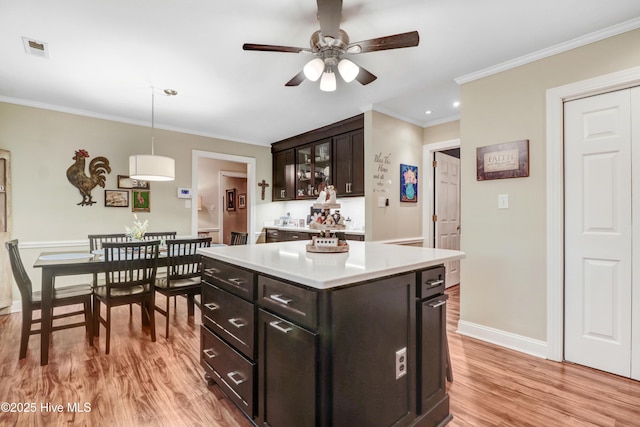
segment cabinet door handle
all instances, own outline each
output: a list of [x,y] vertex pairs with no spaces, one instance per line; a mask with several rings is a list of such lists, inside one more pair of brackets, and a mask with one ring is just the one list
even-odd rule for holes
[[228,322],[232,324],[234,327],[239,328],[240,328],[247,325],[241,320],[243,319],[235,318],[230,318],[232,319],[228,319]]
[[293,328],[289,327],[284,327],[280,326],[281,321],[273,321],[269,323],[269,325],[278,330],[284,333],[287,333],[293,330]]
[[203,305],[208,309],[212,311],[215,310],[216,310],[220,307],[217,304],[213,303],[208,303]]
[[446,299],[445,301],[439,300],[440,301],[429,303],[428,305],[432,308],[436,308],[446,304]]
[[425,282],[429,287],[433,287],[438,286],[444,283],[444,280],[437,280],[433,281],[429,281]]
[[241,377],[239,372],[235,371],[233,372],[227,373],[227,377],[236,385],[239,385],[246,381],[247,380]]
[[217,355],[214,351],[213,349],[207,349],[203,350],[203,352],[207,357],[207,358],[211,359],[216,357]]
[[276,295],[277,294],[273,294],[268,297],[273,300],[287,305],[294,301],[292,300],[294,299],[288,298],[280,294]]
[[281,190],[281,198],[285,198],[286,193],[285,190]]

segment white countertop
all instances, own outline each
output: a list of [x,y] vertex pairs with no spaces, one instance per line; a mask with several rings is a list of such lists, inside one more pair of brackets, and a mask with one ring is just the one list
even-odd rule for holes
[[[290,231],[303,232],[314,233],[318,233],[322,230],[314,229],[307,227],[283,226],[265,225],[264,228],[275,229],[283,231]],[[360,230],[336,229],[331,231],[336,231],[343,232],[347,234],[358,235],[364,235],[365,231],[360,229]]]
[[349,242],[350,250],[346,253],[310,253],[306,251],[306,242],[295,241],[289,242],[204,248],[197,251],[203,255],[225,262],[318,289],[326,289],[428,267],[464,258],[465,253],[460,251],[354,241]]

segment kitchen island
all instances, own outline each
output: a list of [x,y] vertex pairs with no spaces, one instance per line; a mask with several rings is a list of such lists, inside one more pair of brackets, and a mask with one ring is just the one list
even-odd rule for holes
[[348,253],[307,253],[304,242],[282,242],[270,244],[206,248],[199,251],[203,256],[201,359],[207,379],[217,384],[255,425],[272,427],[301,426],[442,426],[451,419],[445,381],[446,355],[446,296],[444,292],[444,263],[463,258],[464,252],[351,241]]

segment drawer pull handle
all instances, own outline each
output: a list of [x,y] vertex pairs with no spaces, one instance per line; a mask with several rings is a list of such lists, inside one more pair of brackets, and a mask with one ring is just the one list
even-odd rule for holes
[[289,304],[294,301],[292,300],[294,299],[288,298],[280,294],[271,294],[269,298],[280,303],[288,305]]
[[436,308],[441,306],[447,303],[445,302],[447,301],[443,301],[439,300],[439,301],[427,304],[432,308]]
[[227,320],[229,321],[227,322],[231,323],[234,327],[239,328],[240,328],[247,325],[241,320],[243,319],[233,318],[232,318]]
[[280,326],[281,321],[273,321],[269,323],[269,325],[278,330],[282,332],[287,333],[293,330],[293,328],[289,327],[284,327]]
[[298,239],[300,237],[297,235],[292,235],[291,237],[294,239]]
[[429,281],[425,282],[429,287],[433,287],[438,286],[444,283],[444,280],[436,280],[432,281]]
[[203,305],[208,309],[212,311],[215,310],[216,310],[220,307],[216,304],[212,303],[208,303]]
[[207,358],[211,359],[216,357],[217,355],[214,351],[213,349],[207,349],[203,350],[203,352],[207,357]]
[[243,283],[242,279],[238,278],[229,278],[228,280],[233,283],[239,286],[240,285]]
[[[239,385],[246,381],[247,380],[241,377],[239,372],[235,371],[233,372],[227,373],[227,377],[236,385]],[[235,378],[238,377],[238,379]]]
[[204,270],[208,274],[220,273],[221,272],[220,270],[216,268],[211,267]]

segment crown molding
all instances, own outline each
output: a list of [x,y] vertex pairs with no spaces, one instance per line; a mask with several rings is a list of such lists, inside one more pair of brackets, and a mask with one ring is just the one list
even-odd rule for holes
[[542,59],[599,41],[630,31],[640,28],[640,18],[635,18],[619,24],[576,38],[511,60],[456,78],[455,82],[459,85],[467,83],[505,71]]

